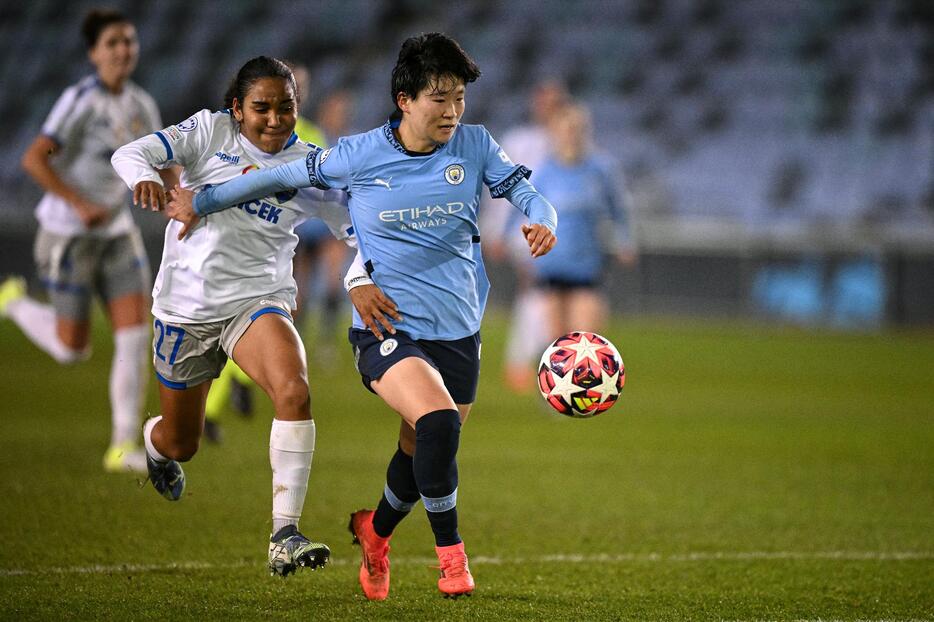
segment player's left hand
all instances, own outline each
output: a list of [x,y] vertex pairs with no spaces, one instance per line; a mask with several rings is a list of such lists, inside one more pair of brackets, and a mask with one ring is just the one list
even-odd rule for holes
[[388,315],[398,322],[403,321],[395,304],[376,284],[368,284],[355,287],[349,291],[351,301],[362,320],[378,340],[384,340],[382,329],[391,334],[395,334],[395,329],[386,316]]
[[521,227],[522,232],[526,239],[529,246],[532,257],[539,257],[545,255],[553,248],[557,241],[555,234],[542,224],[523,224]]
[[170,200],[166,207],[166,213],[168,217],[178,221],[183,225],[181,230],[178,235],[178,240],[184,239],[187,235],[200,221],[200,217],[194,212],[193,205],[194,192],[177,185],[169,192]]

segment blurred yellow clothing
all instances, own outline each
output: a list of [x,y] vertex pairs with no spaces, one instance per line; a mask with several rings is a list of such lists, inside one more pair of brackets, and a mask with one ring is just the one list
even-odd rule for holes
[[213,381],[205,405],[205,417],[209,420],[215,421],[219,420],[228,407],[232,390],[232,383],[236,381],[249,387],[254,386],[254,382],[236,364],[233,360],[229,359],[218,378]]
[[300,140],[307,143],[312,143],[317,146],[322,147],[327,147],[327,140],[322,130],[316,125],[306,118],[298,116],[294,130]]

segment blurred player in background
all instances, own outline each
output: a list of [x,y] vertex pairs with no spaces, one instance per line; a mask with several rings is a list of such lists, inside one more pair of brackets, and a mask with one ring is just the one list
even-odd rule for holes
[[[211,384],[230,356],[270,397],[275,410],[268,446],[272,471],[272,533],[269,546],[269,570],[284,577],[301,565],[314,568],[328,562],[328,546],[310,541],[297,530],[306,494],[316,435],[310,408],[305,349],[289,315],[295,303],[295,285],[291,270],[296,225],[310,215],[325,218],[335,235],[347,239],[351,230],[343,192],[312,189],[288,189],[200,220],[192,230],[173,220],[166,229],[162,262],[154,289],[154,362],[159,380],[162,416],[149,419],[144,427],[149,473],[155,489],[172,501],[180,498],[186,481],[179,462],[190,460],[197,451],[202,432],[205,400]],[[183,167],[181,182],[198,189],[293,160],[304,166],[306,156],[316,152],[293,133],[299,97],[291,70],[277,58],[259,57],[248,61],[239,71],[225,98],[225,110],[214,113],[204,109],[182,122],[119,148],[111,162],[143,206],[154,204],[153,198],[163,192],[157,171],[175,163]]]
[[608,312],[606,298],[600,283],[607,254],[626,268],[635,265],[636,256],[622,199],[620,174],[607,157],[593,150],[590,113],[580,103],[563,106],[555,115],[550,125],[551,146],[549,154],[535,173],[536,187],[552,201],[560,217],[556,235],[566,242],[532,266],[536,289],[542,294],[550,341],[573,330],[601,331],[606,324]]
[[[528,392],[534,387],[534,373],[533,366],[545,345],[551,340],[545,331],[546,323],[544,303],[539,291],[532,287],[531,263],[524,238],[516,233],[511,225],[515,214],[492,204],[491,198],[485,197],[481,214],[481,227],[488,256],[498,261],[509,260],[513,265],[517,280],[517,285],[510,328],[505,351],[504,380],[507,387],[519,393]],[[517,161],[522,162],[532,170],[534,178],[537,182],[539,165],[550,150],[551,139],[547,129],[556,112],[567,103],[568,96],[563,84],[555,80],[546,80],[535,85],[530,98],[530,123],[513,128],[505,133],[501,142],[504,151]]]
[[[145,455],[139,447],[140,416],[148,375],[147,349],[150,334],[146,319],[151,275],[141,237],[130,212],[127,190],[109,164],[110,155],[119,146],[163,126],[154,99],[129,79],[137,65],[140,50],[135,27],[123,14],[109,10],[94,10],[87,15],[81,27],[90,60],[97,72],[65,90],[54,106],[39,134],[22,157],[23,168],[45,191],[36,212],[40,225],[35,245],[39,276],[49,292],[51,304],[43,304],[26,296],[25,281],[19,278],[8,279],[0,288],[0,313],[16,323],[27,337],[61,364],[73,364],[90,356],[91,296],[99,295],[114,333],[114,351],[109,384],[112,419],[111,441],[103,460],[105,470],[117,472],[127,469],[146,472]],[[168,183],[175,183],[171,171],[161,171]]]
[[[347,246],[332,236],[320,220],[308,220],[296,230],[299,240],[294,261],[295,278],[298,286],[296,324],[300,329],[305,325],[316,264],[323,287],[323,292],[320,319],[316,333],[314,356],[322,362],[333,359],[337,337],[337,324],[344,293],[341,286],[341,277],[348,259]],[[316,124],[300,116],[295,130],[301,140],[325,148],[347,133],[352,104],[349,94],[345,91],[336,91],[322,98],[317,108]],[[304,99],[310,93],[311,85],[309,71],[303,66],[298,64],[294,69],[299,90]]]
[[456,458],[461,426],[475,400],[480,364],[480,325],[489,287],[480,253],[477,214],[482,186],[488,186],[493,197],[505,197],[530,218],[522,227],[532,256],[545,255],[554,245],[555,210],[526,179],[530,170],[511,161],[482,125],[459,125],[465,106],[466,85],[480,77],[479,69],[455,41],[437,32],[405,40],[393,71],[391,96],[397,110],[383,127],[342,139],[332,148],[321,150],[307,159],[239,178],[193,195],[187,191],[174,192],[172,205],[201,214],[220,210],[247,198],[309,186],[350,190],[349,206],[359,242],[359,252],[347,283],[356,312],[350,338],[363,382],[402,417],[398,448],[389,463],[386,485],[376,510],[361,510],[352,514],[350,527],[364,554],[358,577],[367,599],[384,600],[389,592],[389,540],[395,528],[420,499],[424,503],[433,532],[441,573],[437,588],[448,597],[471,593],[474,588],[456,511],[458,476]]

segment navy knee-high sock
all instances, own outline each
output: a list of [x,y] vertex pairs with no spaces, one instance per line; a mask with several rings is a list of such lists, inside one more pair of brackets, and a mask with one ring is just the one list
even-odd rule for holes
[[438,546],[449,546],[461,542],[457,529],[456,501],[458,478],[456,459],[461,424],[458,412],[454,410],[439,410],[424,415],[416,423],[416,450],[414,460],[414,475]]
[[407,515],[420,498],[413,470],[413,458],[402,451],[400,446],[390,461],[387,469],[386,480],[384,491],[373,517],[373,526],[376,533],[383,538],[391,535],[396,527]]

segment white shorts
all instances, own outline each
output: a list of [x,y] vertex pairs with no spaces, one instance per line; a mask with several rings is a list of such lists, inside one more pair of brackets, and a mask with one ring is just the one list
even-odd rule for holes
[[153,362],[159,382],[172,389],[183,390],[219,376],[236,344],[252,323],[259,317],[268,313],[275,313],[292,320],[287,303],[281,298],[264,296],[246,304],[234,317],[215,322],[182,324],[154,318],[153,353]]

